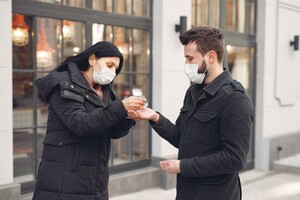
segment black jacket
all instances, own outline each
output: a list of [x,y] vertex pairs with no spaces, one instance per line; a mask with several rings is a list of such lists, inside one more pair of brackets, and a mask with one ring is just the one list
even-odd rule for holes
[[178,159],[181,160],[180,167],[181,173],[177,175],[177,200],[237,200],[241,199],[241,188],[238,173],[244,166],[247,160],[247,154],[249,149],[250,137],[254,115],[254,109],[250,100],[241,84],[233,80],[227,68],[223,73],[202,89],[203,86],[194,84],[188,90],[185,97],[183,106],[175,125],[173,124],[161,114],[159,121],[155,124],[151,123],[152,127],[164,138],[174,146],[179,149]]
[[134,123],[132,120],[126,119],[127,113],[121,101],[117,100],[109,85],[103,86],[104,101],[101,101],[97,95],[89,86],[86,80],[75,63],[69,63],[67,71],[58,72],[54,71],[45,77],[36,81],[41,96],[49,105],[48,109],[49,113],[48,116],[47,131],[44,142],[44,147],[40,165],[33,199],[38,200],[108,200],[108,164],[110,151],[111,139],[116,139],[126,135]]

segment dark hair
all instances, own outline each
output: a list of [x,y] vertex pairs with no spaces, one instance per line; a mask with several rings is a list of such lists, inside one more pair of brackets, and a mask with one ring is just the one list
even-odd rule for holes
[[90,55],[94,54],[96,57],[98,59],[102,57],[119,57],[120,61],[118,69],[116,70],[116,74],[119,74],[121,70],[123,62],[123,57],[122,55],[116,46],[112,43],[105,41],[100,41],[77,55],[66,58],[57,68],[56,70],[58,71],[62,71],[67,70],[69,61],[70,62],[75,62],[78,66],[81,71],[85,71],[89,68],[89,64],[88,60]]
[[192,42],[193,43],[195,42],[197,46],[198,51],[203,55],[212,50],[216,52],[219,64],[220,63],[221,63],[223,59],[224,51],[224,39],[223,35],[220,30],[220,29],[212,27],[206,27],[202,26],[204,27],[199,27],[193,28],[183,33],[179,36],[179,39],[182,45],[186,45]]

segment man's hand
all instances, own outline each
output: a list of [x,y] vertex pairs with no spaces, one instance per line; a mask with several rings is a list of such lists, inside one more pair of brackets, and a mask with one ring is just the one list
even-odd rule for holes
[[161,161],[160,164],[161,169],[169,173],[173,174],[177,174],[181,172],[180,169],[180,160],[176,160],[175,159],[171,160]]
[[150,108],[144,107],[142,108],[141,108],[137,110],[129,110],[128,113],[128,118],[136,120],[150,120],[154,122],[157,122],[159,119],[159,114],[157,113],[153,110]]

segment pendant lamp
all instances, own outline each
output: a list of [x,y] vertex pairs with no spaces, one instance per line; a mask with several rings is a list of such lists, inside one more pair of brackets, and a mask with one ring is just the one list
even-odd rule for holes
[[41,27],[40,32],[38,36],[37,49],[37,56],[36,54],[37,62],[37,66],[40,67],[48,67],[52,65],[52,54],[54,51],[48,43],[47,40],[46,33],[45,35],[45,30],[42,23],[41,22]]
[[73,41],[75,32],[74,27],[74,22],[68,20],[64,20],[63,23],[63,30],[62,28],[63,34],[64,42],[68,42]]
[[23,46],[27,45],[29,41],[28,32],[29,28],[25,22],[24,17],[24,15],[16,14],[13,15],[12,30],[12,39],[13,45],[18,46]]

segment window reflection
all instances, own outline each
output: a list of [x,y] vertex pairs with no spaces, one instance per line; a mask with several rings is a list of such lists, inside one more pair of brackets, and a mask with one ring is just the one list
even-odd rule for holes
[[255,6],[253,1],[247,0],[227,0],[227,27],[229,31],[232,31],[244,33],[249,33],[254,34],[254,20]]
[[[18,15],[20,19],[21,17],[23,22],[24,21],[26,25],[26,31],[28,31],[28,42],[26,39],[26,43],[22,42],[22,45],[19,45],[21,44],[17,42],[18,45],[14,44],[14,41],[13,44],[13,69],[33,69],[33,59],[32,55],[33,51],[31,32],[32,34],[32,17],[24,15]],[[12,23],[12,24],[14,28],[14,22],[13,22],[15,19],[14,17]]]
[[146,17],[150,17],[150,10],[149,12],[150,5],[150,1],[148,0],[133,0],[132,4],[133,8],[133,15],[136,16]]
[[113,11],[112,6],[112,0],[93,0],[93,9],[98,10],[109,12],[112,12]]
[[228,67],[232,74],[233,78],[239,81],[244,87],[248,92],[249,90],[250,84],[251,70],[253,67],[253,55],[254,49],[252,48],[246,48],[228,45],[226,47],[228,58]]
[[117,46],[119,50],[122,54],[124,58],[124,67],[122,70],[130,71],[129,70],[128,68],[129,64],[129,54],[131,54],[132,48],[132,33],[131,29],[124,28],[120,27],[114,27],[114,39],[113,43]]
[[113,3],[114,8],[114,12],[118,13],[123,14],[131,15],[132,13],[132,7],[131,5],[132,1],[130,0],[121,0],[123,1],[118,0],[114,0]]
[[33,73],[22,73],[14,72],[13,75],[13,124],[14,128],[28,127],[32,127],[33,125],[33,85]]
[[133,70],[137,72],[144,73],[149,73],[150,57],[150,47],[149,32],[136,29],[133,29],[133,45],[132,49],[133,53]]
[[207,25],[219,27],[219,13],[220,5],[219,0],[192,0],[192,25],[195,26],[205,26]]
[[44,18],[38,17],[37,20],[37,41],[36,50],[37,48],[36,57],[37,69],[40,71],[49,71],[55,68],[60,61],[61,53],[57,47],[61,46],[60,45],[59,43],[59,39],[56,32],[56,29],[60,27],[60,20],[56,20],[48,18]]
[[[40,128],[35,131],[35,129],[31,129],[15,129],[13,132],[13,153],[14,161],[13,159],[14,165],[14,181],[19,183],[26,182],[34,180],[35,166],[35,156],[37,156],[39,163],[41,156],[42,152],[43,140],[46,132],[46,128]],[[37,155],[35,155],[35,146],[37,150]],[[36,145],[34,144],[36,139]]]
[[[76,7],[85,7],[85,4],[86,0],[60,0],[60,2],[64,5]],[[54,0],[57,1],[59,0]]]
[[63,24],[62,33],[58,29],[57,32],[62,34],[63,40],[63,59],[61,60],[65,60],[67,57],[75,55],[84,50],[86,41],[85,40],[86,36],[85,35],[85,26],[83,23],[72,21],[67,20],[63,20]]
[[14,46],[24,46],[28,44],[29,42],[29,27],[26,23],[25,20],[24,15],[17,14],[13,14],[12,29],[12,41]]
[[37,1],[49,3],[60,4],[68,6],[79,7],[85,7],[85,0],[35,0]]
[[121,0],[123,1],[117,0],[93,0],[93,9],[95,10],[99,10],[108,12],[112,12],[122,14],[138,16],[145,17],[150,17],[150,0]]
[[37,28],[38,32],[37,34],[36,57],[36,61],[38,70],[49,71],[54,68],[56,67],[59,62],[59,54],[60,52],[56,49],[59,45],[56,32],[56,26],[60,22],[57,20],[46,18],[37,18]]
[[[39,93],[38,92],[36,99],[36,107],[37,125],[39,127],[45,127],[47,126],[48,108],[48,104],[43,101]],[[37,73],[37,78],[40,78],[45,76],[49,73],[47,72],[48,73],[43,72],[45,73],[39,72],[41,73]]]
[[14,177],[19,177],[14,181],[18,182],[21,182],[33,180],[34,178],[33,173],[34,175],[34,134],[33,129],[17,129],[19,130],[14,130],[13,135],[13,153],[14,161],[13,159],[14,165]]

